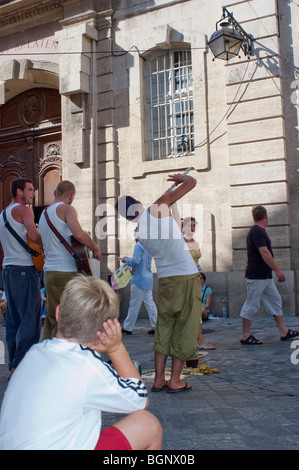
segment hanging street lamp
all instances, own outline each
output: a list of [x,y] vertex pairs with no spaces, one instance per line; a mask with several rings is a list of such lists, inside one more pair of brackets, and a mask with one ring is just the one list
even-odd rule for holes
[[[213,61],[216,58],[228,61],[234,57],[239,56],[240,49],[242,49],[245,56],[249,58],[253,55],[252,50],[252,42],[254,39],[252,35],[248,35],[228,10],[224,6],[222,18],[216,23],[216,31],[211,36],[208,42],[208,44],[214,56]],[[217,26],[220,25],[220,28]]]

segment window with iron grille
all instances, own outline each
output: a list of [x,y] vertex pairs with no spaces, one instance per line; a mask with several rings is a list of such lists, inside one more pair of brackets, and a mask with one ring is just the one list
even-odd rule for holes
[[177,51],[171,50],[156,57],[148,61],[146,69],[146,101],[148,160],[176,157],[193,154],[194,146],[194,124],[193,101],[192,74],[191,51],[187,50],[183,50]]

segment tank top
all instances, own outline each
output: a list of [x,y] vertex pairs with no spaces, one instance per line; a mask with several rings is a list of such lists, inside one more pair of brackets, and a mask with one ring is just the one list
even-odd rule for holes
[[199,259],[198,252],[198,250],[189,250],[192,257],[195,263],[197,264]]
[[179,227],[175,220],[171,217],[158,218],[154,217],[145,209],[139,220],[137,235],[144,248],[154,257],[157,270],[157,275],[158,279],[169,276],[188,275],[198,273],[197,268],[182,235]]
[[[74,272],[77,271],[75,260],[67,250],[60,242],[47,223],[43,210],[39,223],[39,228],[43,243],[45,254],[45,258],[44,271]],[[72,234],[71,230],[69,228],[67,223],[63,221],[57,216],[56,212],[57,206],[64,203],[60,202],[49,206],[47,212],[50,220],[59,233],[63,236],[66,241],[70,244],[70,238]]]
[[[0,239],[2,244],[4,255],[3,263],[3,267],[10,265],[27,266],[33,266],[32,256],[27,252],[13,236],[4,225],[3,213],[2,211],[0,218]],[[13,208],[19,205],[18,203],[14,203],[6,208],[6,215],[8,221],[12,227],[23,240],[27,243],[27,231],[24,224],[17,222],[13,217],[11,213]]]

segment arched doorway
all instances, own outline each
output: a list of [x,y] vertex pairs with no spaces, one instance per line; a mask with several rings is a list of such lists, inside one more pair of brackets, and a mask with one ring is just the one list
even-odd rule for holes
[[[36,189],[34,205],[35,222],[38,223],[41,212],[44,207],[52,202],[55,188],[62,177],[61,132],[61,99],[58,91],[54,89],[40,88],[34,88],[26,91],[16,96],[0,107],[0,212],[11,202],[10,185],[13,179],[20,177],[26,177],[32,180]],[[3,253],[0,243],[0,267],[2,268]]]
[[13,98],[0,108],[0,211],[11,201],[10,190],[10,182],[17,177],[27,177],[32,180],[36,189],[34,208],[36,213],[38,207],[48,205],[53,199],[54,190],[61,178],[62,174],[61,133],[61,99],[58,91],[53,89],[37,88],[28,90]]

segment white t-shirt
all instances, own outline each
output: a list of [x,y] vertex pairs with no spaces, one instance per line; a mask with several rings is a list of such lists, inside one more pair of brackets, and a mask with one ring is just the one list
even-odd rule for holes
[[177,223],[172,217],[154,218],[146,209],[142,214],[139,220],[137,235],[144,248],[152,255],[155,260],[157,271],[157,275],[158,279],[163,277],[194,274],[199,273]]
[[[0,218],[0,238],[4,252],[3,267],[8,265],[29,266],[33,266],[33,262],[31,254],[28,253],[14,237],[4,225],[3,213],[2,211]],[[6,208],[6,214],[8,222],[18,235],[22,238],[25,243],[28,243],[27,238],[27,231],[24,225],[18,222],[13,218],[11,213],[13,208],[19,205],[18,203],[14,203]]]
[[81,345],[62,339],[55,338],[51,340],[46,340],[33,346],[25,356],[14,373],[10,381],[3,401],[0,418],[0,450],[93,450],[98,440],[101,428],[101,412],[130,413],[145,407],[147,398],[147,392],[143,383],[136,378],[125,379],[117,375],[116,371],[108,364],[103,361],[97,353]]
[[[45,254],[45,263],[43,269],[45,271],[74,272],[78,271],[73,257],[62,244],[49,226],[47,222],[43,211],[39,221],[39,228],[43,243]],[[68,244],[71,244],[71,238],[72,233],[68,226],[68,224],[59,218],[56,213],[57,206],[64,203],[60,202],[49,206],[47,210],[48,215],[51,222],[59,233],[61,234]]]

